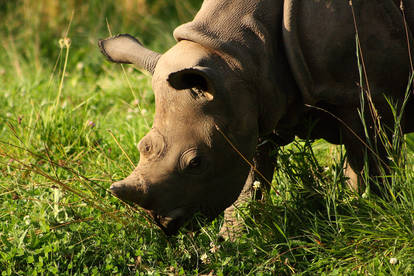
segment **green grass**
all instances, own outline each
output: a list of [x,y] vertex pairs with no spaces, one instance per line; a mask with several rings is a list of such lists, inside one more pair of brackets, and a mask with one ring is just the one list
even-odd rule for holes
[[[106,18],[113,33],[129,33],[139,35],[143,42],[162,52],[173,44],[172,29],[190,18],[202,1],[138,1],[151,16],[145,17],[140,9],[127,9],[133,1],[124,1],[117,6],[110,1],[93,1],[75,5],[76,1],[44,1],[0,1],[0,16],[6,20],[0,23],[0,269],[1,275],[56,274],[198,274],[289,274],[293,273],[339,275],[358,274],[414,274],[414,136],[407,136],[403,148],[404,162],[400,163],[389,180],[391,190],[396,191],[394,199],[384,200],[371,196],[358,196],[347,188],[342,170],[344,153],[342,148],[316,140],[312,145],[301,140],[281,149],[274,181],[280,195],[272,191],[267,201],[253,202],[239,210],[246,230],[236,242],[219,242],[217,234],[223,218],[217,219],[196,233],[183,232],[169,239],[147,220],[141,211],[124,204],[107,192],[110,183],[129,174],[139,158],[137,143],[150,127],[153,119],[154,99],[150,84],[150,77],[126,66],[125,70],[104,60],[96,46],[97,39],[108,36]],[[68,35],[72,45],[60,48],[59,41],[68,29],[73,7],[76,7]],[[391,264],[391,258],[397,258],[397,263]]]

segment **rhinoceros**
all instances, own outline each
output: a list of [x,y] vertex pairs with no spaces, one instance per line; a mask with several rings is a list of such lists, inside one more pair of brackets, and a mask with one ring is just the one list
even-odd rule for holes
[[[118,197],[147,209],[166,233],[173,234],[197,212],[211,219],[217,216],[236,201],[244,187],[251,185],[254,179],[271,180],[276,165],[268,153],[274,148],[266,140],[282,145],[290,143],[295,136],[309,139],[322,138],[333,144],[342,144],[346,147],[349,168],[358,176],[363,168],[365,153],[370,164],[386,153],[378,142],[376,155],[368,150],[364,141],[366,134],[361,118],[361,96],[365,95],[365,122],[368,134],[375,136],[380,117],[383,130],[393,126],[394,120],[388,100],[393,101],[401,112],[412,70],[411,56],[413,52],[414,0],[404,1],[404,14],[398,0],[355,0],[351,1],[317,0],[205,0],[193,20],[176,28],[174,34],[177,44],[162,55],[147,49],[133,36],[123,34],[99,41],[100,50],[111,62],[132,64],[153,74],[152,85],[155,96],[155,115],[152,128],[139,143],[140,160],[138,166],[128,177],[111,185],[110,190]],[[411,94],[406,102],[401,128],[404,133],[414,131],[414,100]],[[377,114],[372,115],[366,102],[374,103]],[[376,175],[375,165],[371,165],[370,174]],[[262,172],[259,177],[254,171]]]

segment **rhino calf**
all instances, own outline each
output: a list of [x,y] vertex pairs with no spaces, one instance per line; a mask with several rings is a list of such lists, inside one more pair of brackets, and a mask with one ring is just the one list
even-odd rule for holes
[[[288,144],[296,136],[307,138],[322,138],[332,143],[345,145],[350,168],[357,174],[363,169],[364,154],[368,152],[372,175],[376,174],[374,157],[357,137],[366,137],[359,113],[361,91],[369,91],[384,126],[393,126],[393,118],[386,97],[396,103],[401,108],[411,71],[409,46],[412,54],[414,18],[411,12],[414,0],[405,0],[407,29],[397,0],[354,0],[351,7],[347,1],[291,0],[205,0],[193,21],[180,26],[173,33],[178,43],[162,55],[144,48],[138,40],[129,35],[120,35],[99,41],[100,50],[112,62],[129,63],[153,73],[152,85],[155,95],[155,116],[152,130],[139,142],[140,160],[136,169],[124,180],[112,184],[111,190],[119,198],[136,203],[151,212],[154,218],[167,234],[174,233],[198,211],[210,219],[215,217],[236,201],[245,183],[252,184],[254,177],[249,166],[229,144],[227,138],[247,160],[255,159],[257,166],[267,179],[272,179],[274,165],[269,157],[270,145],[257,142],[269,136],[280,145]],[[412,94],[407,102],[401,124],[402,131],[406,133],[414,130],[414,102]],[[356,31],[358,32],[359,54],[363,59],[365,76],[361,81],[356,52]],[[366,108],[366,124],[371,125],[377,124]],[[380,158],[386,152],[378,145]],[[374,134],[375,127],[369,130]]]

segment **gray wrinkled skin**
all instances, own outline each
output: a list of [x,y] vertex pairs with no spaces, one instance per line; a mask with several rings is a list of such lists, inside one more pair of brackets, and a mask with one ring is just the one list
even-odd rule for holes
[[[356,176],[362,169],[365,148],[349,129],[364,138],[364,133],[358,111],[360,107],[360,81],[355,48],[355,28],[349,1],[291,0],[280,1],[274,0],[205,0],[193,21],[178,27],[173,34],[178,43],[162,55],[146,49],[134,38],[126,34],[99,41],[100,50],[113,62],[129,63],[153,73],[152,83],[156,101],[155,119],[152,129],[139,143],[140,159],[138,166],[127,178],[112,185],[111,190],[117,197],[137,204],[150,211],[157,222],[168,233],[174,233],[198,211],[211,219],[235,202],[243,187],[255,180],[251,173],[247,181],[250,168],[229,145],[217,128],[218,126],[245,157],[263,168],[261,161],[269,152],[256,146],[259,138],[272,136],[281,145],[290,142],[295,135],[306,138],[323,138],[333,143],[346,145],[349,165]],[[381,116],[384,125],[393,125],[392,115],[383,94],[401,104],[410,74],[406,34],[398,1],[388,0],[355,1],[353,5],[372,97]],[[403,132],[410,132],[414,130],[414,108],[414,102],[411,95],[402,124]],[[412,13],[414,1],[404,1],[410,42],[413,46],[410,26],[414,27]],[[271,178],[274,165],[266,167],[266,177]],[[367,123],[372,124],[371,116],[366,114]]]

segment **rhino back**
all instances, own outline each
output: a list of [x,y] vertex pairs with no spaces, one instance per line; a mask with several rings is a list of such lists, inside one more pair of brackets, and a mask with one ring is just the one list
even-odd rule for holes
[[[262,134],[276,127],[281,127],[281,123],[288,128],[300,121],[300,109],[304,109],[303,104],[324,106],[342,118],[349,117],[347,121],[351,122],[358,119],[356,109],[360,104],[360,85],[370,90],[373,98],[379,109],[389,111],[384,94],[395,99],[402,99],[406,89],[410,67],[403,18],[395,0],[374,0],[370,1],[354,0],[353,5],[362,52],[358,53],[363,57],[368,79],[361,82],[357,59],[356,34],[352,11],[348,1],[292,0],[277,1],[273,0],[236,0],[228,1],[206,0],[193,21],[180,26],[175,30],[174,35],[177,40],[190,40],[215,51],[225,58],[239,76],[250,86],[259,99],[260,121],[265,127],[261,127]],[[413,0],[403,2],[407,5],[408,25],[412,20]],[[349,106],[355,111],[350,114]]]
[[353,1],[356,23],[354,23],[351,7],[347,1],[325,1],[311,0],[307,1],[287,0],[292,7],[284,13],[285,29],[284,36],[290,64],[301,89],[308,97],[304,99],[309,103],[325,102],[333,105],[350,106],[358,106],[360,90],[356,84],[360,82],[355,35],[355,24],[358,31],[361,50],[359,54],[363,57],[368,79],[368,85],[365,80],[362,85],[371,91],[374,101],[381,105],[385,104],[384,93],[401,99],[407,85],[409,69],[410,67],[406,36],[401,13],[393,0]]

